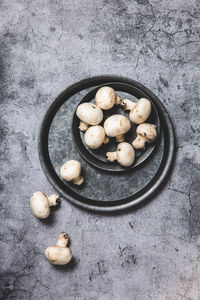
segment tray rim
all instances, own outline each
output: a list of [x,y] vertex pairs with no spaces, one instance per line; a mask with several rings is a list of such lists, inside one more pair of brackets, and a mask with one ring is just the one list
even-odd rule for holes
[[[173,126],[170,117],[161,101],[147,88],[140,83],[132,79],[122,76],[107,74],[109,75],[101,75],[89,77],[81,80],[69,86],[53,100],[45,114],[41,124],[38,139],[38,152],[41,165],[44,172],[47,178],[51,184],[59,193],[62,196],[73,204],[82,208],[89,210],[101,212],[115,212],[128,209],[142,203],[146,202],[150,197],[154,195],[165,181],[174,161],[175,147],[175,136]],[[155,98],[158,103],[155,103],[157,109],[162,111],[168,130],[167,134],[169,139],[168,150],[166,155],[166,150],[164,147],[163,157],[159,167],[153,178],[141,191],[126,198],[126,201],[118,204],[117,201],[105,202],[99,201],[100,205],[95,199],[95,204],[82,202],[82,201],[74,198],[73,195],[74,192],[70,189],[66,192],[62,189],[53,176],[59,177],[52,166],[48,151],[48,143],[45,144],[45,139],[48,139],[49,130],[53,119],[58,110],[66,100],[62,99],[66,92],[69,97],[73,96],[74,90],[79,91],[83,90],[86,84],[87,88],[104,84],[112,81],[117,81],[135,85],[139,88],[144,90],[150,97]],[[82,200],[86,199],[90,200],[91,199],[79,195]],[[165,161],[164,168],[161,168],[164,159]],[[144,194],[139,195],[143,190],[144,190]],[[118,202],[123,200],[123,198],[118,200]],[[54,112],[53,117],[52,116],[52,111]],[[159,103],[160,108],[157,107]],[[47,126],[48,122],[50,125]],[[66,191],[67,186],[65,186]]]
[[[79,153],[85,160],[85,161],[93,166],[97,169],[104,171],[111,174],[121,174],[133,171],[139,168],[143,164],[150,159],[150,158],[156,149],[160,138],[160,118],[157,109],[154,104],[154,103],[150,98],[149,100],[150,102],[155,111],[155,113],[157,116],[157,135],[156,139],[153,143],[148,145],[148,148],[145,149],[145,151],[148,150],[148,149],[150,145],[151,149],[148,155],[142,162],[135,164],[135,161],[131,166],[126,168],[119,165],[118,169],[115,170],[115,169],[112,164],[106,164],[108,165],[104,167],[99,166],[100,162],[94,161],[94,162],[87,156],[91,155],[90,156],[94,157],[94,160],[99,160],[94,156],[92,156],[92,155],[85,144],[81,141],[86,150],[89,155],[88,154],[82,153],[79,148],[78,142],[73,130],[75,119],[79,119],[76,115],[76,111],[74,112],[71,125],[72,135],[73,141],[75,146]],[[130,86],[130,84],[119,82],[109,82],[107,83],[94,88],[85,94],[79,102],[76,107],[77,108],[81,103],[85,103],[83,101],[90,93],[94,93],[94,91],[104,86],[110,86],[114,84],[124,84],[128,86]],[[116,142],[116,146],[117,148],[117,144]],[[127,118],[129,118],[128,115]]]

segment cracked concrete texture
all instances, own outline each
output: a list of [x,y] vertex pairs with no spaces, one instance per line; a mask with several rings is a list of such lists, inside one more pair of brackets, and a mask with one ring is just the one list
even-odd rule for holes
[[[199,17],[200,13],[199,1],[136,0],[132,1],[117,0],[83,1],[27,1],[1,0],[0,5],[0,91],[1,95],[0,110],[1,119],[0,136],[0,166],[1,170],[0,187],[0,247],[1,251],[0,264],[0,299],[7,299],[102,299],[134,299],[139,300],[154,299],[199,300],[200,296],[199,278],[200,274],[200,197],[200,159],[199,142],[200,138],[199,87]],[[37,152],[37,139],[40,122],[46,110],[56,95],[72,83],[86,77],[104,73],[123,75],[134,79],[144,84],[156,94],[164,104],[172,119],[177,134],[177,153],[173,172],[163,190],[147,205],[135,211],[117,216],[105,216],[80,210],[63,199],[60,208],[54,211],[50,220],[41,222],[31,215],[28,203],[29,196],[36,190],[41,190],[49,194],[54,191],[41,170]],[[46,247],[55,243],[60,231],[69,232],[74,260],[67,268],[57,268],[51,265],[44,259],[43,252]]]

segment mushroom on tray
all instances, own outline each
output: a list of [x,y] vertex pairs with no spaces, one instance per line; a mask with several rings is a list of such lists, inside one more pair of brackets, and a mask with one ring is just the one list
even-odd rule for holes
[[65,162],[60,169],[60,174],[62,178],[66,181],[73,181],[73,183],[77,185],[81,185],[84,181],[84,179],[81,175],[81,163],[76,160],[70,160],[66,162]]
[[126,142],[121,142],[123,143],[118,144],[116,152],[107,152],[106,155],[108,161],[112,162],[116,160],[117,160],[120,165],[127,167],[132,165],[135,159],[135,152],[133,148],[130,144]]
[[109,117],[105,120],[104,125],[105,132],[108,137],[116,137],[116,141],[119,142],[123,142],[124,140],[124,134],[128,132],[131,128],[131,126],[130,122],[127,117],[124,116],[119,114],[116,114]]
[[148,118],[151,112],[151,103],[148,99],[144,98],[141,98],[137,103],[131,101],[127,99],[122,100],[121,102],[121,106],[126,110],[130,110],[129,118],[133,123],[138,124],[144,123]]
[[114,89],[108,86],[103,86],[105,87],[101,87],[97,92],[95,96],[96,105],[103,110],[108,110],[112,108],[115,104],[120,104],[120,97],[116,95],[116,93]]
[[95,125],[97,126],[93,126],[89,127],[84,136],[84,140],[86,145],[90,148],[93,149],[97,149],[103,144],[105,144],[109,142],[109,140],[105,135],[105,131],[103,127],[99,125]]
[[77,117],[81,120],[80,124],[79,129],[84,132],[88,129],[88,125],[98,125],[103,119],[103,113],[101,109],[96,105],[92,103],[82,103],[77,107],[76,112]]
[[153,143],[157,136],[157,133],[156,126],[152,124],[146,123],[142,123],[144,124],[139,125],[136,130],[137,137],[136,138],[132,143],[133,147],[136,149],[140,149],[145,148],[145,143]]

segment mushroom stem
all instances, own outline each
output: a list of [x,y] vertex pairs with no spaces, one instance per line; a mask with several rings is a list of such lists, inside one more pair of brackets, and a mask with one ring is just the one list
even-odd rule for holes
[[117,161],[117,152],[107,152],[106,155],[107,160],[111,162],[115,161],[116,159]]
[[109,143],[109,138],[107,137],[105,137],[103,143],[104,144],[105,144]]
[[88,128],[88,124],[82,121],[80,121],[79,129],[84,132],[87,131]]
[[48,197],[49,207],[58,205],[59,201],[59,196],[55,194],[53,194]]
[[116,142],[120,142],[119,143],[124,141],[124,135],[122,134],[118,135],[116,137]]
[[137,138],[132,142],[132,146],[136,149],[144,149],[145,147],[145,143],[148,142],[148,139],[145,138],[140,135],[137,135]]
[[115,103],[116,105],[120,105],[122,100],[121,100],[120,96],[116,95],[116,99]]
[[58,239],[56,245],[58,247],[62,247],[62,248],[67,246],[68,242],[69,242],[69,238],[68,234],[63,232],[64,233],[59,234]]
[[123,99],[123,101],[122,99],[120,104],[124,109],[125,110],[132,110],[133,108],[136,104],[136,103],[128,99]]
[[84,181],[84,178],[81,176],[77,177],[77,178],[73,180],[73,183],[77,185],[81,185]]

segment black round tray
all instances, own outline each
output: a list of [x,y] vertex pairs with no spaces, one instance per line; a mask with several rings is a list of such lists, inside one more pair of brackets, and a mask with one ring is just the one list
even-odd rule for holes
[[[45,174],[50,182],[61,195],[71,202],[83,208],[98,211],[106,212],[117,211],[129,208],[145,201],[151,197],[158,189],[165,180],[173,162],[175,147],[174,131],[169,116],[164,107],[157,97],[144,86],[133,80],[123,77],[106,75],[93,77],[80,81],[70,86],[53,101],[44,117],[41,127],[38,144],[40,161]],[[148,159],[137,168],[129,172],[112,174],[95,168],[86,162],[79,154],[74,146],[71,128],[71,124],[74,111],[82,98],[93,89],[101,85],[108,84],[109,82],[122,83],[128,84],[136,88],[146,95],[147,98],[151,100],[158,112],[160,120],[160,137],[156,144],[156,148]],[[85,183],[79,187],[70,182],[64,182],[59,175],[59,168],[65,161],[71,159],[77,159],[82,163],[83,169],[83,175],[85,179]]]
[[[136,87],[132,85],[127,84],[120,82],[111,83],[107,83],[106,86],[112,87],[122,99],[127,98],[136,102],[141,98],[148,98],[152,106],[152,110],[150,115],[146,123],[156,124],[157,133],[157,137],[154,143],[146,144],[145,149],[137,150],[135,151],[136,155],[136,158],[133,164],[129,167],[124,167],[118,164],[117,161],[110,163],[106,158],[106,152],[111,152],[116,151],[117,145],[115,138],[111,138],[109,143],[101,146],[100,148],[94,150],[89,148],[85,145],[84,138],[84,133],[80,131],[79,126],[80,121],[76,114],[76,109],[74,113],[72,125],[72,129],[73,139],[77,149],[87,162],[100,169],[111,172],[126,172],[134,169],[149,158],[156,146],[157,141],[159,140],[160,128],[160,123],[159,116],[157,110],[148,95]],[[118,105],[116,105],[111,109],[103,112],[104,116],[103,121],[99,124],[103,126],[104,121],[110,116],[115,114],[119,114],[124,115],[128,117],[130,111],[124,111],[124,109]],[[88,92],[78,104],[79,105],[86,102],[94,102],[94,98],[99,88],[106,85],[102,85]],[[137,125],[131,122],[131,130],[125,134],[125,141],[131,144],[136,137],[136,131]]]

